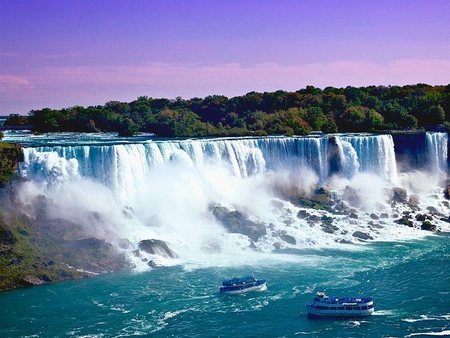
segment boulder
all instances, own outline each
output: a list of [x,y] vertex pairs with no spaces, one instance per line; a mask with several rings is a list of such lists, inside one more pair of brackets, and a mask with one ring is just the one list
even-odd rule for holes
[[26,275],[22,280],[25,285],[41,285],[46,283],[46,282],[39,278],[35,276],[30,275]]
[[214,215],[230,233],[239,233],[248,236],[252,240],[256,242],[262,236],[266,235],[267,232],[266,227],[263,223],[255,222],[250,220],[247,215],[239,211],[229,211],[227,208],[219,206],[215,206],[212,211]]
[[305,210],[300,210],[297,214],[297,218],[302,219],[308,218],[311,215]]
[[360,231],[356,231],[353,233],[353,237],[355,237],[362,240],[373,240],[373,237],[366,233]]
[[360,207],[361,205],[361,197],[360,197],[355,189],[349,186],[346,186],[343,194],[342,198],[349,203],[350,206],[355,207]]
[[411,207],[416,208],[419,206],[420,201],[420,197],[417,195],[411,195],[409,199],[408,203]]
[[331,193],[329,189],[325,187],[317,187],[312,194],[310,198],[311,200],[312,201],[325,204],[328,203],[331,196]]
[[436,226],[434,225],[429,221],[424,221],[421,226],[422,231],[423,230],[430,231],[436,231]]
[[450,183],[444,190],[444,197],[449,200],[450,200]]
[[408,202],[407,195],[407,190],[399,187],[395,187],[393,188],[392,189],[392,200],[393,202],[404,203],[406,204]]
[[148,240],[144,240],[140,241],[138,245],[139,249],[150,254],[156,254],[160,255],[164,257],[173,258],[177,258],[177,255],[168,247],[167,243],[162,240],[154,239],[146,239]]
[[413,227],[413,223],[409,218],[404,216],[404,217],[401,218],[395,221],[395,223],[402,225],[405,225],[409,227]]
[[296,244],[296,240],[293,236],[286,234],[284,234],[279,237],[284,241],[289,244],[295,245]]

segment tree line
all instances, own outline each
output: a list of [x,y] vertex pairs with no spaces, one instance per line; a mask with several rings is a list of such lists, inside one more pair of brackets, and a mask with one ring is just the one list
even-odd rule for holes
[[433,86],[424,84],[401,86],[378,86],[335,88],[330,86],[322,89],[311,86],[292,92],[283,91],[267,92],[250,92],[245,95],[229,98],[222,95],[213,95],[202,98],[183,99],[179,97],[172,99],[141,96],[131,102],[110,101],[103,105],[85,107],[77,106],[61,109],[44,108],[30,111],[28,116],[12,115],[5,121],[5,126],[32,125],[35,132],[117,132],[123,136],[132,136],[139,132],[147,132],[166,137],[238,136],[293,135],[307,135],[313,131],[321,131],[326,133],[343,132],[376,132],[402,130],[450,130],[450,84],[445,86]]

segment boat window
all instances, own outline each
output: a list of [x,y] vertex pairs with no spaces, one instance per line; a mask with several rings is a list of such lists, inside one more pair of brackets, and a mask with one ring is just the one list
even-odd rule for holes
[[352,310],[352,307],[346,307],[346,310]]
[[361,310],[361,308],[359,307],[355,307],[355,310]]
[[366,310],[369,308],[366,306],[362,306],[361,308],[362,310]]
[[369,310],[370,309],[373,308],[373,305],[368,305]]
[[338,310],[344,310],[344,307],[338,307]]

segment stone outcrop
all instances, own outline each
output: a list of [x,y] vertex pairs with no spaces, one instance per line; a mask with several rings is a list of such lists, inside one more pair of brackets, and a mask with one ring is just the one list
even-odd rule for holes
[[392,188],[392,201],[395,202],[400,203],[404,203],[404,204],[408,203],[407,193],[406,189],[404,189],[399,187],[396,187]]
[[177,258],[177,255],[171,250],[167,244],[167,243],[162,240],[154,239],[146,239],[148,240],[144,240],[140,241],[138,246],[140,250],[141,250],[150,254],[155,254],[160,255],[167,258]]
[[217,205],[212,208],[212,213],[219,222],[231,233],[239,233],[248,236],[252,240],[256,242],[260,237],[265,236],[267,232],[265,224],[256,222],[250,220],[247,215],[239,211],[231,211],[226,208],[222,206]]
[[373,240],[373,237],[368,234],[361,231],[356,231],[353,233],[353,237],[355,237],[361,240],[365,240],[363,241],[369,240]]

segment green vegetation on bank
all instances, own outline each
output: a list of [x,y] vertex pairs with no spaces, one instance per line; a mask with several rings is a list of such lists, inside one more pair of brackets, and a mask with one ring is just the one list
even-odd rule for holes
[[323,90],[312,86],[293,92],[280,91],[259,93],[253,92],[232,98],[216,95],[186,100],[179,97],[173,100],[143,96],[130,103],[110,101],[104,105],[84,107],[78,106],[56,110],[48,108],[31,111],[28,117],[13,115],[5,121],[6,126],[34,125],[34,132],[70,131],[85,132],[116,132],[124,136],[131,136],[139,132],[148,132],[167,137],[273,135],[277,134],[294,135],[306,135],[314,130],[326,132],[374,132],[388,130],[450,130],[450,84],[445,86],[432,86],[424,84],[403,86],[379,86],[335,88],[329,86]]
[[0,188],[4,187],[9,181],[17,176],[17,171],[19,163],[21,159],[21,149],[20,145],[4,143],[0,142]]

